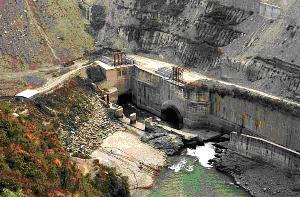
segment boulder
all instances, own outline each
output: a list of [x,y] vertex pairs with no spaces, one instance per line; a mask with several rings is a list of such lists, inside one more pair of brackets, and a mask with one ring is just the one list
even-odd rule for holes
[[174,155],[179,153],[180,151],[184,146],[184,145],[183,141],[181,137],[177,135],[169,133],[163,129],[158,127],[153,127],[155,128],[148,129],[147,132],[144,133],[141,138],[142,141],[149,144],[158,149],[161,149],[165,151],[167,155]]

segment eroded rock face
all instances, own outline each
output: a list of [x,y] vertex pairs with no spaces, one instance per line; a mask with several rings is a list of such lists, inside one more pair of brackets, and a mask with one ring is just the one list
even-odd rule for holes
[[174,60],[174,63],[180,63],[194,67],[198,67],[202,69],[208,69],[216,64],[222,53],[219,47],[226,46],[244,34],[233,27],[241,23],[251,15],[251,12],[235,8],[226,7],[216,2],[198,0],[184,1],[167,1],[153,0],[149,1],[137,0],[132,0],[122,1],[116,0],[114,1],[106,1],[98,2],[98,5],[102,5],[105,9],[107,14],[103,28],[94,26],[94,29],[100,29],[97,38],[98,47],[109,47],[113,48],[124,49],[130,52],[144,52],[154,54],[160,54],[169,61]]
[[[296,9],[300,3],[293,0],[284,3],[280,0],[269,2],[271,6],[280,6],[280,17],[271,18],[260,13],[260,7],[263,2],[255,1],[243,1],[233,0],[231,4],[226,1],[200,0],[147,0],[128,0],[100,1],[96,0],[92,2],[102,9],[92,9],[92,15],[99,16],[99,12],[105,11],[105,24],[101,23],[95,26],[100,20],[92,22],[98,49],[109,48],[117,49],[132,53],[132,52],[184,66],[220,79],[268,92],[278,96],[300,99],[299,74],[289,70],[289,64],[294,64],[299,69],[300,60],[296,54],[299,49],[299,15]],[[271,61],[275,56],[281,63]]]

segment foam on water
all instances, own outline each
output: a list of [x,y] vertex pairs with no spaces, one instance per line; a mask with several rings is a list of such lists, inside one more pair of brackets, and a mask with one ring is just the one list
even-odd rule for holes
[[187,159],[185,158],[181,159],[183,160],[179,160],[181,161],[169,167],[169,169],[173,170],[175,172],[179,172],[187,163]]
[[213,166],[211,165],[209,165],[208,162],[211,159],[215,158],[215,154],[214,145],[213,147],[212,143],[207,143],[203,146],[197,146],[196,149],[187,149],[187,155],[195,157],[197,157],[197,158],[199,162],[203,167],[210,168]]

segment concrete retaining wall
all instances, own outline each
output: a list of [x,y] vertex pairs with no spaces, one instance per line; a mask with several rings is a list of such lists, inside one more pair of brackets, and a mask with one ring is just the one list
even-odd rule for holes
[[[243,124],[245,128],[245,131],[249,131],[250,135],[255,135],[264,138],[291,149],[298,151],[300,151],[300,118],[294,116],[289,114],[277,111],[272,109],[272,106],[266,107],[258,103],[245,100],[229,96],[222,97],[217,94],[211,94],[211,107],[210,111],[211,115],[221,122],[228,125],[231,129],[234,123],[238,129]],[[219,122],[215,121],[213,122],[216,124]]]
[[230,146],[240,154],[250,158],[262,160],[266,162],[271,163],[279,167],[293,171],[300,172],[300,153],[294,151],[278,145],[264,139],[247,135],[241,134],[239,135],[233,131],[230,135]]
[[280,16],[281,12],[281,8],[277,6],[264,3],[260,3],[260,8],[259,13],[260,15],[265,17],[268,18],[272,19],[276,19]]
[[218,2],[219,2],[223,5],[230,7],[233,6],[233,7],[242,9],[247,11],[251,11],[264,17],[272,19],[276,19],[280,16],[281,12],[281,8],[275,5],[267,4],[260,1],[262,0],[214,0]]
[[197,128],[207,123],[206,119],[209,109],[209,95],[208,91],[199,93],[196,95],[192,92],[194,91],[186,92],[184,86],[174,83],[174,81],[168,79],[162,78],[157,75],[148,72],[138,68],[139,67],[134,67],[131,87],[132,97],[133,103],[139,107],[148,111],[158,116],[161,116],[161,110],[169,108],[174,107],[178,110],[183,118],[183,123],[188,126],[193,128]]

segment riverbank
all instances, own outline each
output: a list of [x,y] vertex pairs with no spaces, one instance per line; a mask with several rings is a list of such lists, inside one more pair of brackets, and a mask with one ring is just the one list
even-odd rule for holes
[[115,179],[112,184],[106,183],[111,186],[113,191],[118,193],[124,189],[121,184],[125,176],[130,190],[132,191],[138,188],[150,188],[153,184],[155,178],[166,163],[166,156],[163,152],[152,147],[140,141],[140,135],[132,128],[124,124],[114,117],[113,110],[108,108],[98,94],[90,88],[89,82],[81,78],[75,78],[54,92],[35,99],[36,105],[40,106],[43,113],[47,114],[54,120],[59,120],[56,124],[56,128],[64,144],[65,148],[83,174],[94,179],[98,177],[97,170],[107,167],[108,174],[103,174],[102,177],[121,177],[122,180]]
[[154,178],[158,175],[160,171],[166,164],[166,154],[140,141],[140,137],[131,132],[128,130],[124,132],[117,132],[106,138],[101,145],[102,146],[91,154],[92,159],[97,159],[101,164],[116,168],[117,172],[118,172],[124,176],[128,177],[128,182],[131,190],[151,188],[154,182]]
[[219,157],[213,160],[215,168],[220,171],[233,177],[237,185],[242,187],[249,192],[252,196],[263,197],[269,197],[296,196],[300,196],[300,175],[294,174],[280,169],[260,161],[255,161],[237,154],[229,149],[228,149],[216,155]]

